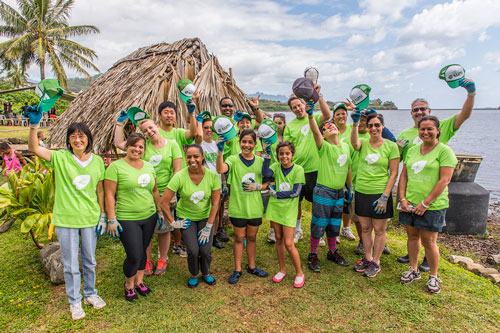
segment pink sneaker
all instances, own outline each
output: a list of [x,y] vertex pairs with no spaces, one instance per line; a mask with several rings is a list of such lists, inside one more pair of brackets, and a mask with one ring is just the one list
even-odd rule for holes
[[278,273],[277,272],[273,278],[273,281],[276,283],[280,283],[284,278],[286,275],[285,273],[279,272]]
[[294,286],[295,288],[299,288],[303,287],[303,286],[305,282],[305,275],[301,276],[296,276],[295,280],[294,281]]

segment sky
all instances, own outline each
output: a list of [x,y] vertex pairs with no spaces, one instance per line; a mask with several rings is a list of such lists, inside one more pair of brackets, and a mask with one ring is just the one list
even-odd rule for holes
[[[466,70],[466,77],[475,80],[477,89],[476,107],[500,107],[500,95],[496,90],[500,84],[500,0],[457,0],[439,1],[417,0],[362,0],[358,1],[276,0],[235,1],[231,0],[180,1],[160,0],[76,0],[70,20],[71,25],[90,24],[100,28],[100,34],[74,38],[78,42],[96,51],[99,58],[94,63],[104,73],[113,63],[141,47],[162,42],[170,43],[183,38],[198,37],[226,70],[231,67],[237,84],[247,95],[258,91],[289,96],[294,79],[302,76],[306,66],[314,66],[320,71],[318,83],[326,100],[338,101],[345,99],[354,85],[364,83],[372,87],[371,99],[391,100],[400,108],[409,108],[411,101],[418,97],[427,98],[432,108],[461,108],[467,94],[463,88],[450,89],[444,81],[438,79],[439,70],[449,64],[460,63]],[[28,71],[31,80],[39,79],[39,70],[34,66]],[[5,1],[14,6],[16,1]],[[70,77],[77,75],[69,72]]]

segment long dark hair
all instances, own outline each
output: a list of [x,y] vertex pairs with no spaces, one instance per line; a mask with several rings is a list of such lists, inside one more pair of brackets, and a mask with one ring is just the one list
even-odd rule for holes
[[73,154],[73,150],[70,143],[70,137],[73,133],[78,132],[80,132],[86,135],[87,139],[87,145],[84,152],[89,154],[92,150],[93,144],[93,138],[91,132],[89,128],[85,123],[79,122],[75,122],[70,124],[67,130],[66,141],[67,149]]

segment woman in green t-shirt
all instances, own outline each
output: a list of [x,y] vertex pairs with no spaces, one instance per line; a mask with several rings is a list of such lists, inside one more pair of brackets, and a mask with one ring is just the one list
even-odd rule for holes
[[438,117],[433,116],[424,116],[418,123],[419,138],[422,140],[422,144],[411,147],[406,154],[401,174],[398,188],[401,206],[399,217],[400,222],[406,225],[408,240],[408,251],[410,262],[410,267],[401,278],[401,283],[408,283],[421,278],[418,268],[418,259],[420,251],[420,238],[425,248],[425,255],[430,267],[430,275],[427,283],[428,291],[435,294],[440,292],[440,280],[437,275],[439,262],[439,250],[437,244],[437,238],[445,224],[445,216],[446,210],[449,206],[448,193],[448,185],[451,180],[457,160],[453,151],[449,146],[439,142],[440,129]]
[[127,156],[110,164],[106,171],[104,183],[107,213],[109,218],[108,227],[108,232],[111,236],[120,238],[126,253],[126,258],[123,265],[123,271],[126,277],[125,288],[125,298],[128,302],[138,298],[136,291],[144,297],[152,291],[143,283],[144,270],[146,263],[146,250],[151,240],[158,218],[160,196],[156,184],[156,174],[152,164],[142,159],[147,140],[141,134],[133,133],[127,139],[125,147]]
[[[193,288],[198,285],[198,276],[201,266],[202,280],[209,285],[215,285],[216,281],[210,273],[212,254],[211,250],[213,239],[212,227],[219,208],[220,192],[220,179],[216,172],[204,167],[205,159],[202,147],[196,144],[187,146],[185,155],[187,167],[182,170],[171,179],[164,193],[161,203],[167,221],[175,228],[181,226],[182,238],[187,248],[188,255],[187,259],[189,271],[191,275],[188,281],[188,287]],[[180,197],[176,211],[177,216],[181,221],[174,221],[168,205],[176,192]]]
[[224,148],[224,139],[220,136],[217,141],[218,153],[216,163],[217,172],[221,174],[229,172],[228,184],[230,185],[230,194],[228,211],[228,215],[234,228],[235,239],[233,248],[235,263],[235,270],[228,280],[229,283],[233,284],[237,283],[242,274],[241,263],[242,259],[244,238],[246,238],[247,244],[246,248],[248,260],[247,272],[261,277],[265,277],[269,274],[255,266],[256,248],[256,237],[259,227],[262,223],[263,207],[262,199],[260,191],[267,189],[268,183],[263,184],[263,170],[269,167],[269,158],[265,164],[263,157],[253,155],[256,144],[256,135],[254,131],[250,129],[244,129],[239,136],[239,142],[241,153],[229,156],[225,161],[223,160]]
[[66,292],[70,306],[71,315],[74,320],[83,318],[85,313],[81,305],[82,297],[80,293],[81,279],[79,260],[79,248],[80,248],[84,282],[84,304],[91,305],[95,308],[102,308],[107,304],[97,295],[95,271],[96,262],[95,253],[97,238],[106,232],[106,216],[104,208],[104,192],[103,188],[104,170],[104,164],[102,158],[92,153],[93,139],[90,131],[87,125],[83,123],[73,123],[68,127],[66,136],[67,150],[50,150],[39,146],[37,135],[38,122],[41,117],[41,111],[38,111],[40,118],[33,118],[33,113],[29,113],[30,119],[30,129],[28,143],[29,150],[42,159],[49,162],[54,169],[55,189],[55,200],[52,220],[59,243],[63,261]]
[[[361,114],[358,110],[351,114],[353,121],[353,128],[351,132],[351,142],[354,149],[360,152],[355,187],[355,212],[359,219],[362,229],[362,238],[365,254],[364,258],[357,263],[354,268],[358,272],[364,272],[364,276],[374,278],[380,271],[380,257],[384,249],[386,238],[386,226],[388,221],[393,215],[392,189],[397,179],[399,156],[399,151],[396,143],[382,137],[382,132],[384,128],[384,117],[380,114],[372,113],[367,116],[367,126],[370,137],[369,139],[359,139],[358,128]],[[373,229],[376,233],[373,239]]]

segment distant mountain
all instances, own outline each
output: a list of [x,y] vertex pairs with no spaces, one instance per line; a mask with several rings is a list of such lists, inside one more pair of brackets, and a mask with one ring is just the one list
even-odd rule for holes
[[285,103],[288,101],[288,97],[284,95],[269,95],[262,92],[257,92],[254,94],[248,94],[249,97],[256,97],[261,94],[260,99],[264,99],[272,101],[278,101],[284,103]]
[[85,78],[68,78],[68,88],[73,92],[78,93],[90,87],[91,83],[101,75],[99,74],[93,76],[89,79]]

